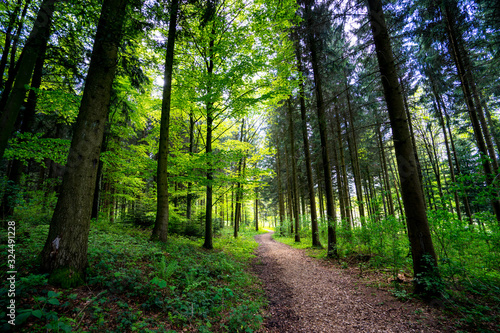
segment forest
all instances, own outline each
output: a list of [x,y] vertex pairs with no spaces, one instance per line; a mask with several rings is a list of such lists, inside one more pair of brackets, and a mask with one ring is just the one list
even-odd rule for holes
[[3,331],[156,332],[286,332],[275,322],[272,297],[262,266],[280,276],[280,271],[265,259],[263,235],[271,231],[274,240],[376,290],[383,291],[402,304],[418,304],[413,314],[444,323],[442,332],[500,332],[500,4],[494,0],[6,0],[0,2],[0,204],[1,237],[0,325]]

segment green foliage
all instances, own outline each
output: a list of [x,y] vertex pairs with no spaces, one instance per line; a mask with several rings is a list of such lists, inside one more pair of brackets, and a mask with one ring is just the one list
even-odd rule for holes
[[[215,251],[206,251],[201,248],[201,240],[194,240],[180,236],[171,235],[167,244],[148,242],[150,232],[127,224],[112,224],[102,221],[92,222],[89,240],[87,282],[85,288],[71,288],[66,292],[48,285],[47,275],[24,273],[16,286],[16,299],[23,300],[18,318],[25,321],[18,326],[33,332],[50,331],[107,331],[112,332],[135,331],[153,332],[161,325],[160,332],[177,331],[182,327],[205,327],[205,331],[220,332],[248,332],[257,330],[262,321],[261,308],[264,304],[264,294],[253,275],[247,272],[249,263],[255,256],[253,252],[257,245],[252,235],[243,231],[241,236],[235,239],[230,235],[214,238]],[[48,230],[48,225],[33,226],[30,234],[23,242],[23,247],[19,247],[20,257],[18,265],[35,271],[36,257],[32,254],[41,252]],[[5,309],[8,301],[6,287],[0,290],[0,306]],[[2,317],[1,325],[6,324],[5,310],[0,310]],[[24,254],[24,245],[30,251],[30,255]],[[2,244],[2,251],[7,248]]]
[[[42,185],[40,189],[37,189],[17,192],[15,203],[15,210],[12,218],[17,221],[20,221],[32,225],[49,224],[52,218],[53,211],[57,202],[56,192],[51,190],[55,186],[60,182],[56,179],[47,179]],[[32,180],[25,178],[26,183],[31,182]]]
[[68,332],[72,331],[70,324],[72,321],[68,318],[59,318],[59,317],[56,311],[46,309],[52,306],[59,306],[60,302],[58,298],[61,295],[51,290],[47,292],[47,296],[39,296],[35,298],[36,309],[28,309],[20,310],[16,318],[16,326],[22,325],[28,318],[33,317],[37,318],[42,321],[46,322],[44,328],[50,330]]
[[10,160],[17,159],[22,161],[26,166],[29,160],[33,160],[38,163],[42,163],[46,158],[50,159],[59,164],[64,165],[66,161],[69,152],[70,142],[69,140],[54,138],[43,138],[41,133],[31,134],[33,133],[20,133],[9,141],[9,148],[5,152],[4,157]]
[[129,213],[127,213],[123,220],[123,223],[128,223],[138,227],[149,227],[155,224],[156,215],[154,211],[141,203],[137,203],[133,211]]
[[72,288],[80,286],[84,284],[84,278],[81,273],[75,270],[70,267],[66,268],[60,268],[52,272],[49,278],[49,284],[56,286],[59,286],[65,289]]

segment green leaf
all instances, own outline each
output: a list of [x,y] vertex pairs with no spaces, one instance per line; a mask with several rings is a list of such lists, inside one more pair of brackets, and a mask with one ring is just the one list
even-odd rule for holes
[[57,297],[60,295],[56,292],[52,291],[48,291],[48,297],[51,298]]
[[151,283],[156,285],[161,288],[165,288],[167,286],[167,282],[164,280],[157,277],[156,277],[151,280]]
[[17,315],[15,321],[16,325],[19,325],[25,322],[29,317],[32,313],[32,311],[31,310],[27,310],[27,311],[20,313]]
[[41,319],[41,318],[43,315],[42,311],[40,310],[34,310],[30,313],[34,316],[40,319]]
[[58,299],[56,298],[52,298],[48,299],[47,303],[54,305],[60,305],[60,303]]

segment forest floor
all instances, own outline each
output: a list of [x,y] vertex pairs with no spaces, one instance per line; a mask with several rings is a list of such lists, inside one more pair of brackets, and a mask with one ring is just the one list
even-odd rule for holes
[[259,243],[253,267],[263,283],[269,303],[268,316],[260,332],[306,332],[310,333],[323,332],[451,332],[456,330],[450,322],[443,317],[439,310],[420,302],[413,300],[402,302],[387,292],[367,285],[359,277],[348,271],[337,268],[327,261],[309,257],[304,250],[296,249],[272,239],[272,232],[255,236],[255,240]]

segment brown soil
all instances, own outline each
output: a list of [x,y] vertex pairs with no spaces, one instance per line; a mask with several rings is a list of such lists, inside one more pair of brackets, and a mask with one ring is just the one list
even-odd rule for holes
[[438,311],[422,303],[414,302],[402,302],[386,292],[366,286],[357,278],[340,269],[322,264],[320,260],[308,257],[304,250],[295,249],[272,239],[272,233],[255,236],[259,245],[254,266],[255,271],[263,282],[269,302],[268,315],[262,332],[305,332],[309,333],[322,332],[452,332],[456,330],[444,321],[440,320]]

